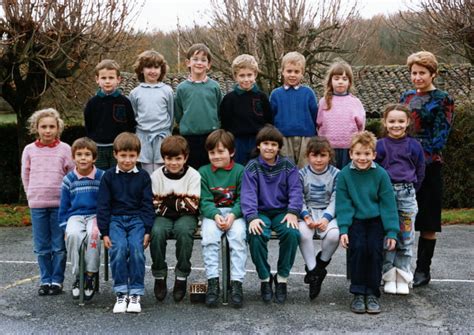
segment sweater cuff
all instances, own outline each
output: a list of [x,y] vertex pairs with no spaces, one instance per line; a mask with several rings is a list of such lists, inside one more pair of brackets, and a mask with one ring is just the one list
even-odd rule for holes
[[333,220],[333,216],[332,215],[328,213],[324,213],[323,216],[323,218],[326,218],[329,222]]
[[300,213],[300,211],[298,210],[293,210],[295,209],[288,208],[287,213],[293,214],[297,217],[299,217]]
[[255,214],[251,214],[246,217],[246,220],[248,224],[255,219],[258,219],[259,217],[257,213]]
[[389,231],[388,233],[387,231],[386,237],[388,238],[397,240],[397,232],[395,231]]
[[303,210],[300,215],[300,218],[304,220],[305,217],[308,216],[309,216],[309,211],[305,210]]
[[340,234],[339,232],[340,235],[347,234],[348,234],[348,228],[350,227],[346,226],[339,226],[339,230]]

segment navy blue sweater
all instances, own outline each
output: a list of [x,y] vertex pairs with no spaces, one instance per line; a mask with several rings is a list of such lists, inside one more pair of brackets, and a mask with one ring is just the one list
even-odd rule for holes
[[143,222],[145,227],[145,232],[149,234],[153,225],[155,216],[153,208],[152,197],[151,180],[149,174],[140,168],[138,173],[124,173],[122,172],[116,173],[115,166],[106,171],[101,181],[98,194],[97,213],[97,222],[102,236],[109,236],[109,229],[112,215],[125,216],[139,216]]

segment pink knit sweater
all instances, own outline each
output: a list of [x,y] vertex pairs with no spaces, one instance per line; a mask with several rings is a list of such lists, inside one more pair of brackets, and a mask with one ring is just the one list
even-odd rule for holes
[[317,118],[318,135],[327,137],[333,148],[342,149],[347,149],[350,147],[351,137],[354,133],[364,130],[365,124],[365,111],[362,104],[359,99],[350,94],[343,96],[332,96],[332,106],[330,110],[325,109],[327,105],[324,97],[320,100]]
[[60,190],[63,178],[68,172],[74,168],[74,163],[72,159],[71,150],[70,146],[63,142],[61,142],[54,147],[39,147],[34,143],[27,145],[24,150],[22,156],[21,175],[23,186],[27,196],[28,204],[30,208],[40,208],[59,207],[60,201]]

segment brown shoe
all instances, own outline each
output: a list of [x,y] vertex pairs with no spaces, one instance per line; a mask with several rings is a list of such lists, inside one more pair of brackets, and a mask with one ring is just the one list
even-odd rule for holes
[[163,279],[155,279],[154,288],[154,292],[155,296],[158,301],[163,301],[165,298],[167,294],[167,288],[166,281],[166,277]]
[[173,297],[176,303],[182,301],[186,293],[187,281],[188,280],[181,280],[175,279],[175,282],[173,292]]

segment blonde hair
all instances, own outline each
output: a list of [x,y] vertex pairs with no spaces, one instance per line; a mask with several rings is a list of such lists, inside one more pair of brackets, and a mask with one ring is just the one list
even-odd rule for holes
[[247,54],[244,54],[237,56],[233,61],[231,66],[233,75],[235,76],[239,70],[244,69],[249,69],[257,74],[259,70],[258,64],[254,56]]
[[64,121],[60,117],[59,113],[56,109],[52,108],[48,108],[46,109],[38,110],[31,115],[28,120],[28,128],[29,134],[33,135],[38,138],[38,129],[39,121],[43,118],[48,117],[52,117],[56,120],[58,128],[57,138],[59,138],[62,133],[64,129]]
[[407,65],[409,70],[411,71],[412,66],[415,64],[427,68],[431,75],[432,74],[437,74],[438,70],[438,63],[436,57],[430,52],[425,51],[422,51],[411,54],[407,59]]
[[333,89],[332,82],[332,77],[336,75],[342,75],[345,73],[349,80],[348,92],[352,90],[353,82],[353,73],[351,67],[347,62],[343,61],[337,61],[332,63],[328,69],[324,82],[325,91],[324,92],[324,96],[326,105],[325,110],[330,110],[332,106]]
[[352,136],[351,141],[350,150],[354,150],[352,149],[358,144],[368,147],[373,151],[375,152],[377,139],[375,135],[371,132],[366,130],[366,131],[357,132]]
[[158,83],[162,81],[167,72],[168,66],[166,61],[162,55],[158,52],[154,50],[146,50],[139,55],[134,65],[134,70],[136,74],[139,81],[144,82],[145,81],[143,71],[144,67],[153,67],[160,68],[160,75],[158,79]]
[[281,71],[283,71],[286,65],[290,63],[291,64],[297,65],[301,66],[302,70],[302,74],[303,73],[305,72],[305,68],[306,62],[305,57],[300,53],[295,51],[287,53],[283,57],[281,63]]

